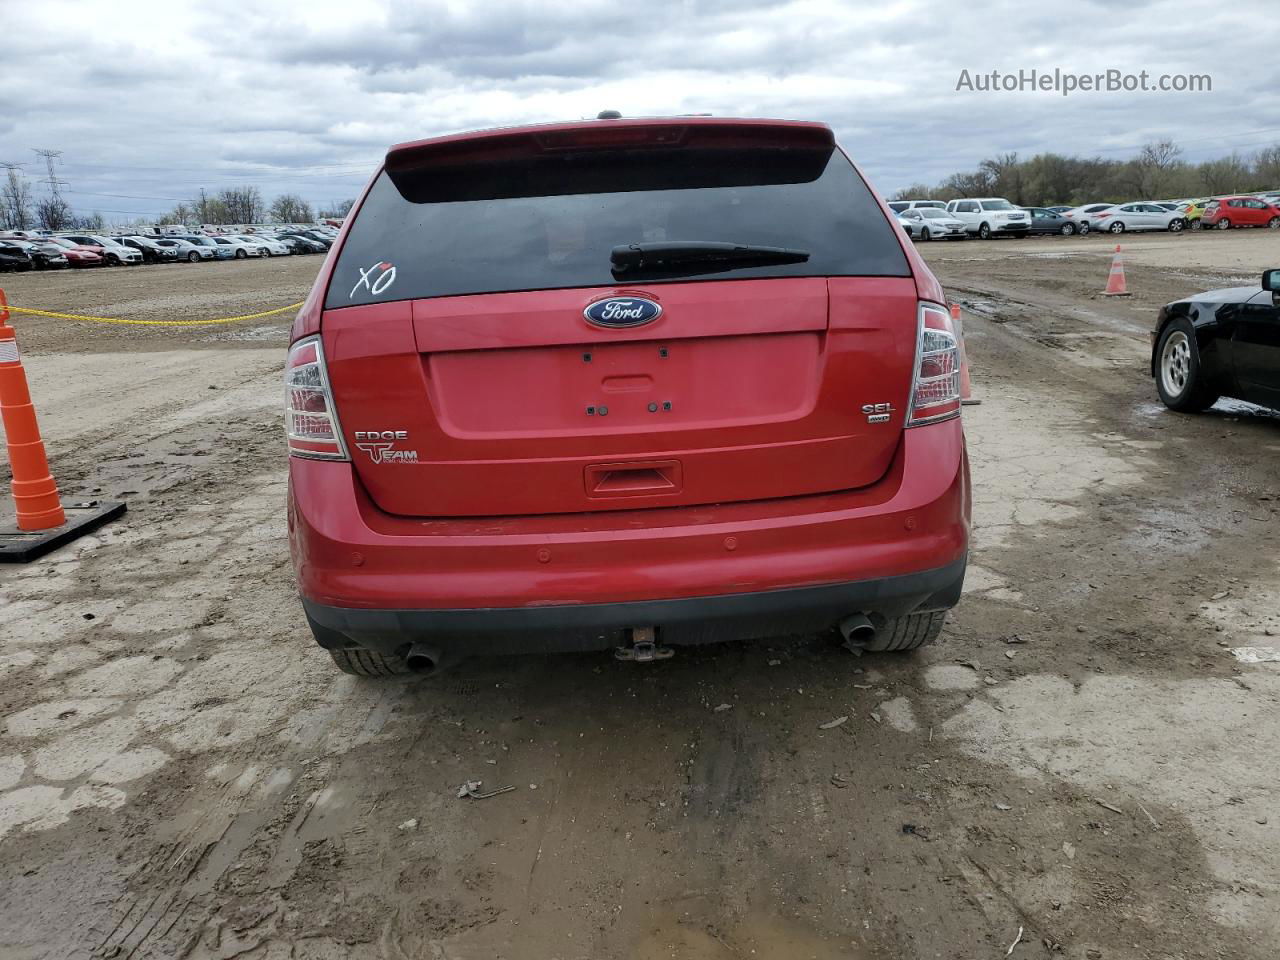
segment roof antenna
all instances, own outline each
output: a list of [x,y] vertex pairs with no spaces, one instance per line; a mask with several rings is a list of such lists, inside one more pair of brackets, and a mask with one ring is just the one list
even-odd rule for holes
[[602,110],[597,114],[597,119],[602,120],[613,120],[622,118],[621,112],[616,110]]

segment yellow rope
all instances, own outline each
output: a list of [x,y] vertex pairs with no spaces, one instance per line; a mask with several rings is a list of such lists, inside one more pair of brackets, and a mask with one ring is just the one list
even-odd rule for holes
[[160,321],[111,318],[87,315],[67,314],[9,305],[8,309],[14,312],[39,316],[77,321],[112,324],[169,327],[181,327],[204,326],[237,322],[265,317],[295,309],[301,306],[302,301],[290,305],[256,313],[232,317],[202,320]]

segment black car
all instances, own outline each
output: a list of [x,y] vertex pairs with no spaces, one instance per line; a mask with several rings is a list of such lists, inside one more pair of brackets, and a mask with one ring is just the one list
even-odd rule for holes
[[178,253],[177,248],[162,246],[157,243],[158,238],[153,239],[147,237],[132,235],[134,236],[123,236],[115,238],[118,242],[141,252],[143,256],[144,263],[178,263]]
[[308,231],[299,231],[284,232],[278,235],[279,239],[284,240],[289,237],[293,237],[305,240],[313,244],[318,244],[322,250],[328,250],[332,245],[332,240],[319,234]]
[[17,246],[29,254],[32,260],[33,267],[38,270],[67,268],[69,264],[63,248],[46,240],[36,238],[22,241],[7,241],[9,245]]
[[23,247],[11,242],[0,241],[0,271],[8,270],[21,271],[31,270],[33,266],[33,258]]
[[1263,273],[1261,285],[1213,290],[1165,305],[1159,312],[1153,336],[1151,368],[1161,399],[1171,409],[1183,412],[1202,412],[1224,395],[1280,410],[1280,269],[1271,269]]
[[283,234],[277,234],[276,239],[286,244],[293,254],[320,253],[327,249],[323,244],[316,240],[296,234]]
[[1031,219],[1029,232],[1033,234],[1050,234],[1071,235],[1077,232],[1076,224],[1062,216],[1061,212],[1049,208],[1033,207],[1028,207],[1024,209],[1030,213]]

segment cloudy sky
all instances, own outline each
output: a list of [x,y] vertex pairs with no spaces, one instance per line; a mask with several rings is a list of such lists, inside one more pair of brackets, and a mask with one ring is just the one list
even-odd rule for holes
[[[45,176],[33,147],[62,150],[58,173],[76,210],[121,221],[157,214],[200,190],[256,184],[266,196],[295,191],[316,204],[356,194],[390,143],[478,127],[589,117],[608,107],[632,116],[702,112],[824,120],[886,195],[915,181],[934,182],[996,153],[1056,151],[1124,158],[1147,140],[1172,136],[1192,161],[1280,142],[1280,25],[1273,2],[999,2],[756,2],[749,0],[524,3],[495,0],[405,3],[376,0],[169,3],[0,0],[6,53],[0,64],[0,161],[21,162],[30,177]],[[1089,73],[1211,74],[1212,92],[957,92],[961,72],[1032,70]]]

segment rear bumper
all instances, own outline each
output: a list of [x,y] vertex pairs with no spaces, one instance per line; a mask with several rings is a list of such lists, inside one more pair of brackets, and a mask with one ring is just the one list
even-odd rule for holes
[[[723,505],[529,517],[428,520],[390,516],[372,504],[348,463],[290,459],[290,544],[303,601],[312,619],[353,644],[391,651],[418,635],[456,638],[473,650],[502,649],[503,640],[524,650],[611,645],[610,631],[636,626],[665,626],[669,642],[681,642],[675,634],[710,640],[696,624],[726,623],[737,636],[756,618],[772,618],[755,636],[811,629],[858,610],[890,617],[915,610],[952,606],[959,595],[968,543],[970,504],[968,467],[961,424],[957,420],[906,430],[887,475],[873,486],[852,492]],[[547,647],[545,638],[566,631],[585,635]],[[514,630],[542,633],[544,638],[508,636]]]
[[630,627],[655,627],[662,644],[675,645],[802,634],[827,630],[852,613],[863,612],[884,620],[916,611],[947,609],[959,602],[967,560],[963,556],[944,567],[911,574],[862,581],[768,591],[618,603],[469,609],[374,610],[329,606],[302,599],[307,616],[317,626],[316,637],[325,648],[351,646],[372,649],[389,656],[401,655],[413,641],[427,644],[440,654],[462,655],[599,650],[626,644]]

